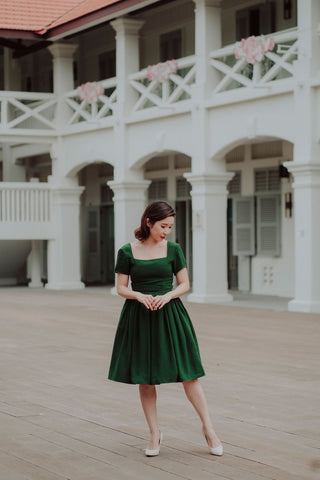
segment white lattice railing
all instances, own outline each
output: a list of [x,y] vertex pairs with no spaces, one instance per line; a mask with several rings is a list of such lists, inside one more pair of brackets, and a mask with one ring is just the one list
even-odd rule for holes
[[147,69],[140,71],[129,76],[130,83],[133,88],[140,95],[133,109],[134,112],[153,107],[160,107],[169,106],[178,102],[191,99],[191,87],[195,82],[196,77],[195,56],[182,58],[177,60],[178,68],[176,72],[170,74],[169,78],[162,83],[156,80],[150,80],[146,77],[147,73]]
[[113,115],[113,110],[117,101],[117,83],[116,76],[100,82],[99,83],[104,89],[104,94],[100,95],[97,101],[90,103],[86,100],[81,100],[79,97],[78,89],[68,92],[65,96],[65,101],[71,110],[69,119],[67,121],[67,125],[75,125],[83,122],[96,123],[108,117]]
[[55,130],[54,118],[57,101],[55,94],[45,93],[13,92],[7,91],[0,91],[0,132],[3,131],[22,129],[33,130]]
[[53,238],[54,236],[52,217],[51,189],[47,183],[32,183],[0,182],[0,239],[38,239]]
[[213,92],[218,93],[241,87],[258,87],[274,85],[276,81],[291,78],[294,74],[294,69],[293,62],[297,59],[298,51],[298,34],[297,29],[286,30],[272,35],[275,44],[274,51],[269,51],[264,54],[265,58],[261,62],[257,62],[253,65],[248,63],[245,59],[236,59],[234,55],[234,43],[211,53],[210,58],[210,62],[213,68],[221,74],[221,80],[215,87]]

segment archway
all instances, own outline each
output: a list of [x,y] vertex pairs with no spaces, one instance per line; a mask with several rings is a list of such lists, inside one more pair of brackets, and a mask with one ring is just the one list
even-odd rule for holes
[[102,285],[113,284],[114,280],[114,217],[113,192],[107,184],[108,180],[113,180],[113,166],[107,163],[97,161],[87,165],[77,172],[79,181],[79,185],[85,187],[84,191],[81,198],[80,221],[81,251],[81,270],[82,280],[85,285]]
[[228,190],[227,230],[228,246],[228,289],[258,294],[277,295],[291,297],[294,292],[293,280],[294,276],[294,246],[292,240],[294,236],[294,224],[292,210],[292,180],[290,174],[282,164],[293,159],[293,144],[283,139],[271,137],[248,142],[243,142],[235,147],[229,149],[225,149],[224,158],[227,171],[234,172],[234,178],[229,182]]
[[191,186],[184,176],[184,173],[191,171],[191,158],[183,153],[172,151],[154,155],[143,163],[144,174],[144,178],[151,181],[148,191],[148,201],[165,200],[173,206],[176,212],[176,216],[174,228],[171,234],[171,240],[180,244],[188,263],[189,274],[192,279],[192,207],[190,191],[191,191]]

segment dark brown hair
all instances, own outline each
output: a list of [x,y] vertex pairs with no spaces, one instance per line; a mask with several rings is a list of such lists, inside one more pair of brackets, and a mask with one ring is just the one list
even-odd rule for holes
[[135,237],[139,240],[143,242],[148,238],[150,234],[150,230],[147,224],[147,218],[153,226],[155,222],[160,221],[168,217],[174,217],[176,214],[172,207],[167,203],[163,201],[155,201],[148,205],[145,210],[141,218],[141,225],[134,231]]

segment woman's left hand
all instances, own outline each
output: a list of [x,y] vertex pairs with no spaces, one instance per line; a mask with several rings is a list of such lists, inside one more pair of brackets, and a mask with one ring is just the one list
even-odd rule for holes
[[153,310],[158,310],[162,308],[165,304],[169,303],[173,296],[172,292],[168,292],[168,293],[154,297],[153,304]]

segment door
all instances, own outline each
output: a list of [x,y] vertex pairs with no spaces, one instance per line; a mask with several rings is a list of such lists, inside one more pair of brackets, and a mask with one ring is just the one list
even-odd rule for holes
[[187,263],[190,280],[192,279],[192,215],[191,200],[183,200],[179,201],[176,201],[176,242],[179,243],[185,256]]
[[114,281],[114,205],[105,205],[100,208],[100,223],[101,227],[100,236],[101,258],[101,282],[105,284],[112,284]]
[[86,261],[85,276],[84,281],[87,283],[95,283],[100,282],[100,215],[99,206],[91,206],[86,209],[87,226],[86,245]]

